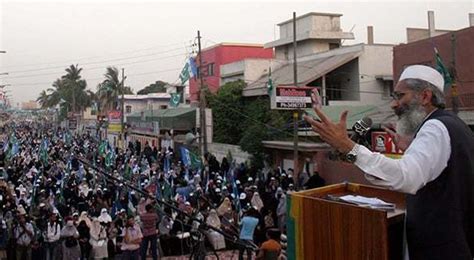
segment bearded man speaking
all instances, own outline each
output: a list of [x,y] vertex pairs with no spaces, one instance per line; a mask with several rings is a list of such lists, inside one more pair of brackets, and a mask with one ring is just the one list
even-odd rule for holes
[[343,112],[338,123],[332,122],[317,105],[313,107],[320,120],[305,115],[305,120],[312,125],[313,130],[319,134],[322,139],[340,152],[347,155],[356,166],[366,173],[366,178],[373,184],[390,188],[407,194],[407,213],[406,228],[408,251],[409,259],[473,259],[474,251],[474,134],[465,123],[454,114],[445,110],[445,101],[443,92],[444,80],[440,73],[430,67],[421,65],[414,65],[406,68],[401,75],[398,83],[395,87],[391,106],[398,118],[397,133],[387,130],[392,134],[396,144],[406,151],[401,159],[392,159],[378,153],[372,152],[365,147],[354,143],[348,136],[346,122],[348,111]]

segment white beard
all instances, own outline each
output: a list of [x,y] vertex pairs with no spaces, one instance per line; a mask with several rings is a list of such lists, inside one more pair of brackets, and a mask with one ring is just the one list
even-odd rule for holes
[[409,105],[409,109],[399,117],[399,120],[397,121],[396,130],[397,133],[403,136],[413,136],[418,128],[423,122],[427,114],[423,107],[419,103],[415,101]]

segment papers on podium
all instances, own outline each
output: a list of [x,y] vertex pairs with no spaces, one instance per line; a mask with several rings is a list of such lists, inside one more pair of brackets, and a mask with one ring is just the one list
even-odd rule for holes
[[376,198],[372,198],[356,195],[357,196],[351,195],[347,195],[339,197],[340,200],[345,202],[355,204],[359,206],[367,207],[375,209],[388,210],[395,210],[395,204],[386,202],[380,199]]

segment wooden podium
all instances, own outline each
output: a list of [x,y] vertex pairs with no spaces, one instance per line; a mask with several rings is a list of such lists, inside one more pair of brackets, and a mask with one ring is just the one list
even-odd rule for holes
[[[405,211],[405,195],[400,193],[376,187],[349,183],[331,185],[316,189],[292,193],[288,200],[288,219],[287,223],[288,243],[288,259],[341,260],[357,259],[382,260],[386,259],[397,260],[403,258],[403,234]],[[349,194],[370,197],[376,197],[385,201],[396,204],[396,209],[392,211],[386,211],[364,207],[328,199],[326,195],[341,196]]]

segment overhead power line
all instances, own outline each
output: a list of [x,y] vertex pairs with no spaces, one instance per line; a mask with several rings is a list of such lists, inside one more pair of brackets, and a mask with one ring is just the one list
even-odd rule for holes
[[[26,78],[36,77],[41,76],[49,75],[62,74],[58,72],[47,72],[49,73],[44,73],[28,75],[10,76],[6,77],[5,79]],[[150,62],[157,61],[156,57],[153,59],[141,60],[132,62],[122,63],[111,65],[105,65],[108,66],[117,66],[128,65],[133,64]],[[86,71],[101,69],[105,69],[104,65],[100,66],[93,67],[87,68],[89,67],[83,67]],[[179,54],[162,57],[160,57],[160,59],[164,59],[176,57],[185,55],[187,54],[180,53]],[[60,67],[64,69],[66,67]]]
[[[99,61],[81,63],[81,65],[85,65],[98,64],[116,61],[127,60],[140,58],[153,56],[166,53],[172,52],[177,50],[181,50],[184,48],[182,47],[178,47],[180,48],[175,48],[170,50],[159,52],[140,55],[129,57],[118,58]],[[10,71],[7,73],[11,74],[20,73],[31,72],[47,70],[60,68],[64,68],[66,66],[62,65],[61,66],[43,67],[45,68],[32,69],[24,70]],[[181,53],[177,55],[186,55]]]
[[[181,67],[179,68],[175,68],[163,70],[147,72],[143,73],[131,74],[127,74],[127,77],[139,76],[152,74],[157,73],[173,71],[177,71],[182,69]],[[11,85],[15,87],[18,86],[31,86],[46,85],[50,85],[53,83],[51,82],[41,82],[39,83],[23,83],[13,84]],[[101,78],[92,78],[84,79],[87,81],[100,80],[104,80],[105,78],[103,77],[99,77]]]
[[[114,56],[132,53],[147,51],[152,50],[163,47],[174,46],[182,44],[187,42],[177,42],[179,43],[174,43],[163,45],[157,45],[153,47],[133,50],[121,52],[116,52],[102,55],[94,56],[87,57],[73,58],[66,60],[59,60],[48,62],[37,63],[31,64],[16,65],[12,66],[6,66],[2,68],[7,70],[13,68],[18,68],[35,66],[44,65],[62,64],[67,63],[77,63],[78,61],[85,60],[92,60],[100,58],[110,58],[110,56]],[[185,43],[184,47],[186,48],[187,46]],[[166,50],[169,51],[171,50]]]

